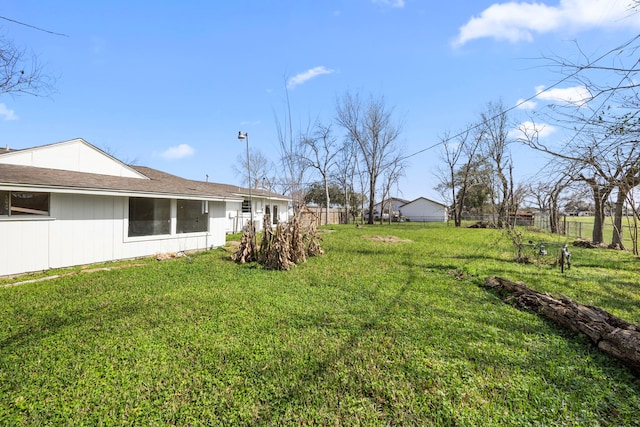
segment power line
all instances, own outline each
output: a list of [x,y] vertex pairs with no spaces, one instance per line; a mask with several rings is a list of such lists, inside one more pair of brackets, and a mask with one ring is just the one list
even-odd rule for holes
[[58,36],[69,37],[68,35],[61,33],[59,33],[48,30],[35,26],[22,22],[2,16],[0,16],[0,19],[3,19],[7,21],[21,25],[40,31]]
[[[640,38],[640,34],[639,34],[621,45],[613,49],[611,49],[593,61],[589,62],[585,65],[577,66],[575,71],[560,80],[529,97],[520,101],[513,106],[504,110],[493,116],[472,126],[466,128],[458,133],[430,146],[403,157],[399,160],[404,160],[430,150],[446,142],[450,141],[482,126],[488,122],[497,118],[504,114],[514,110],[518,108],[522,105],[536,98],[540,95],[551,90],[570,79],[574,77],[584,70],[591,68],[600,61],[609,55],[613,52],[620,51],[628,46],[632,43]],[[628,70],[627,75],[631,72],[637,70]],[[575,139],[576,135],[571,139]]]

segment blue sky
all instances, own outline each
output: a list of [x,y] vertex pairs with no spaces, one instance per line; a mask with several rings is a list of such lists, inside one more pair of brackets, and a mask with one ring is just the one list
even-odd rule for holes
[[[581,92],[569,83],[541,93],[562,78],[542,56],[577,57],[576,41],[587,55],[602,53],[640,32],[640,16],[627,10],[632,0],[548,0],[535,2],[394,0],[186,1],[100,1],[0,0],[0,16],[65,35],[56,35],[1,19],[2,34],[35,55],[46,72],[57,77],[55,92],[48,97],[0,97],[0,146],[25,148],[81,137],[124,161],[148,166],[188,178],[235,184],[242,183],[231,167],[245,151],[245,144],[236,138],[238,131],[249,132],[251,148],[258,149],[274,161],[279,158],[276,119],[285,120],[287,85],[295,128],[303,128],[316,119],[327,122],[334,118],[336,101],[347,91],[384,98],[404,127],[399,141],[410,156],[406,176],[400,181],[398,196],[408,199],[423,196],[438,200],[434,172],[440,163],[438,147],[423,151],[437,143],[446,132],[455,133],[476,120],[488,102],[501,100],[508,108],[541,92],[539,96],[511,112],[516,120],[526,121],[528,110],[550,102],[566,102]],[[518,180],[530,178],[543,163],[537,154],[514,146],[514,162]],[[552,127],[547,127],[548,138],[553,138]]]

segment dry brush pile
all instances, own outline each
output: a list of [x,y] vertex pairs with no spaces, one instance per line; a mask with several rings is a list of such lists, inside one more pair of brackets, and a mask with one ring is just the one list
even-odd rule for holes
[[320,240],[315,221],[311,221],[309,225],[304,226],[298,214],[285,223],[278,223],[274,231],[267,216],[264,222],[265,226],[259,248],[256,245],[255,225],[250,221],[244,229],[241,241],[236,251],[231,258],[238,263],[257,262],[265,268],[273,270],[288,270],[293,266],[306,262],[307,257],[320,255],[324,253],[320,245]]

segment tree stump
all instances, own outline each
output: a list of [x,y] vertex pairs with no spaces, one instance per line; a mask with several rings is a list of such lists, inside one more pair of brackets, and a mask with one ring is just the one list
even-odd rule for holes
[[484,280],[487,287],[499,291],[504,302],[514,302],[517,307],[534,311],[572,331],[585,334],[602,352],[617,359],[630,368],[636,376],[640,376],[640,328],[613,315],[598,307],[582,305],[565,297],[557,298],[534,291],[521,282],[514,282],[498,277],[490,277]]

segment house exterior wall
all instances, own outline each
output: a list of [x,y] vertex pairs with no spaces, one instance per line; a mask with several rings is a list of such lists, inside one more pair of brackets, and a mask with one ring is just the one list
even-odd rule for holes
[[0,276],[40,270],[48,268],[50,232],[50,227],[53,220],[48,218],[27,220],[23,217],[12,217],[14,218],[0,220],[0,236],[2,236],[2,244],[0,244]]
[[[266,198],[253,197],[253,218],[256,225],[256,230],[261,231],[264,226],[264,217],[266,210],[266,206],[270,206],[271,215],[273,215],[273,206],[277,206],[277,222],[283,222],[288,220],[288,203],[280,200],[270,200]],[[241,232],[244,226],[252,218],[249,212],[242,213],[242,202],[227,202],[226,217],[226,233],[236,233]]]
[[400,208],[401,214],[407,221],[426,222],[447,222],[447,210],[445,206],[433,202],[426,199],[417,199],[405,205]]
[[379,217],[381,213],[384,214],[384,217],[388,218],[389,208],[390,207],[391,212],[396,213],[400,211],[401,206],[407,203],[407,201],[402,199],[392,198],[384,201],[384,212],[382,212],[382,202],[379,202],[374,205],[374,213],[376,213]]
[[2,163],[10,164],[90,173],[146,179],[135,171],[118,161],[93,148],[81,139],[77,139],[62,143],[30,149],[11,152],[2,156]]
[[49,224],[49,264],[46,268],[52,268],[91,263],[119,258],[116,249],[117,241],[116,236],[122,236],[123,223],[123,197],[106,197],[72,194],[60,194],[52,193],[50,199],[50,216],[56,218]]
[[[21,150],[9,150],[0,154],[0,167],[7,173],[0,177],[0,276],[43,270],[146,256],[162,253],[204,249],[225,244],[226,232],[239,231],[251,215],[242,213],[241,192],[247,190],[226,185],[187,180],[146,167],[127,165],[79,138],[73,140]],[[263,191],[263,197],[253,196],[253,216],[261,230],[266,205],[278,207],[278,221],[286,220],[288,216],[288,202],[285,197]],[[36,197],[14,193],[45,193]],[[206,220],[208,231],[194,231],[203,229]],[[130,209],[133,216],[129,224]]]
[[140,257],[162,253],[204,249],[224,245],[225,241],[225,222],[226,202],[209,202],[209,232],[175,234],[176,210],[176,201],[172,199],[172,235],[128,237],[128,197],[52,193],[50,197],[50,217],[42,218],[16,216],[0,219],[0,235],[7,238],[4,245],[0,245],[0,276],[79,265]]

